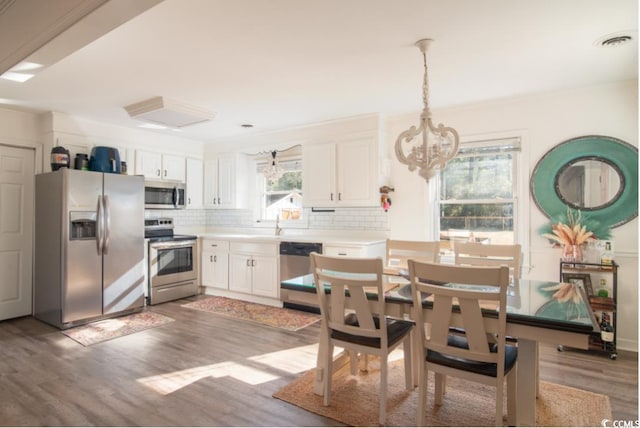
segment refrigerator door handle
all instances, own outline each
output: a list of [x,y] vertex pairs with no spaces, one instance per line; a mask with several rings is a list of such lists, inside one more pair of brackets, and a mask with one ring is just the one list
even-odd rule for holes
[[96,239],[97,251],[98,255],[102,255],[103,243],[103,208],[104,210],[102,196],[100,195],[97,202],[97,224]]
[[103,196],[104,212],[104,235],[103,250],[103,254],[107,255],[109,250],[110,236],[110,207],[109,198],[108,194]]

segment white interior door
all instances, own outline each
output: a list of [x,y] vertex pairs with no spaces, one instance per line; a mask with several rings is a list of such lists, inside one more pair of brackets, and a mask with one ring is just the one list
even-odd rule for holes
[[32,268],[34,192],[34,172],[35,154],[34,150],[4,146],[0,146],[0,271],[2,275],[0,282],[0,320],[32,314]]

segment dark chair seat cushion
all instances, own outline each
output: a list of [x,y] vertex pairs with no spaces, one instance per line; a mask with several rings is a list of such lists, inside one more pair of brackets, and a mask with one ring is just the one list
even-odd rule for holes
[[[402,340],[411,329],[415,325],[413,321],[386,318],[386,322],[388,346],[395,345],[398,341]],[[330,336],[334,339],[357,344],[370,347],[377,348],[381,348],[381,342],[379,338],[375,338],[349,334],[339,331],[333,330]],[[352,313],[345,316],[345,324],[353,326],[359,326],[356,315]],[[374,316],[374,323],[376,328],[380,329],[380,319]]]
[[[497,364],[471,360],[460,358],[445,354],[433,351],[428,351],[426,357],[427,361],[433,363],[471,372],[477,373],[482,375],[496,377],[497,375]],[[505,345],[505,375],[515,366],[517,358],[517,346]],[[458,348],[469,349],[466,337],[455,335],[448,335],[448,342],[449,346],[453,346]],[[488,344],[491,348],[491,352],[497,352],[497,346],[494,344]]]

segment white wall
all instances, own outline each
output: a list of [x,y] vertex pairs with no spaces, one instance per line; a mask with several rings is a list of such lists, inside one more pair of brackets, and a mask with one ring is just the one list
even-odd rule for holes
[[133,171],[135,160],[135,150],[138,149],[187,156],[202,159],[204,154],[204,143],[176,135],[168,135],[158,132],[140,129],[133,129],[105,124],[67,115],[59,112],[48,112],[41,115],[43,148],[45,154],[44,165],[44,171],[48,170],[48,154],[53,146],[59,145],[71,150],[72,163],[75,152],[74,148],[85,146],[91,147],[97,145],[119,147],[121,160],[127,161],[129,171]]
[[41,119],[37,113],[17,110],[0,108],[0,144],[12,146],[22,147],[35,150],[36,160],[36,173],[40,172],[40,167],[42,160],[42,132]]
[[[538,236],[537,229],[548,221],[532,201],[528,191],[529,177],[538,160],[555,145],[574,137],[596,134],[615,137],[638,147],[638,93],[637,80],[555,93],[523,97],[432,112],[434,121],[455,128],[464,140],[484,136],[506,135],[523,136],[523,162],[519,174],[521,194],[525,208],[524,221],[527,226],[522,240],[527,243],[525,265],[530,265],[530,270],[523,273],[524,277],[546,280],[557,280],[559,276],[559,250],[551,248],[547,241]],[[419,114],[414,114],[388,118],[386,125],[389,136],[387,149],[391,159],[391,185],[395,187],[393,208],[389,211],[389,225],[392,239],[430,239],[427,221],[429,210],[427,185],[416,173],[411,173],[392,157],[396,135],[411,125],[416,125]],[[615,244],[615,259],[620,266],[618,296],[618,346],[623,349],[638,350],[638,218],[611,231]]]

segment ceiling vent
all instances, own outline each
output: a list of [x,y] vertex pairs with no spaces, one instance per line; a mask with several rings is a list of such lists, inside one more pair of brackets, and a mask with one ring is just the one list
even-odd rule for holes
[[605,35],[597,39],[594,43],[595,46],[600,47],[611,47],[623,45],[633,41],[637,36],[637,32],[633,31],[620,31],[622,32],[613,33]]
[[180,128],[210,121],[215,117],[215,113],[209,111],[203,108],[189,105],[162,97],[155,97],[144,101],[127,106],[126,105],[125,109],[131,118],[161,126],[172,128]]

